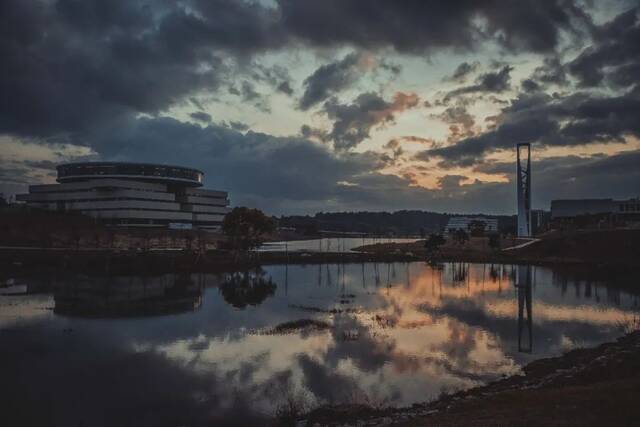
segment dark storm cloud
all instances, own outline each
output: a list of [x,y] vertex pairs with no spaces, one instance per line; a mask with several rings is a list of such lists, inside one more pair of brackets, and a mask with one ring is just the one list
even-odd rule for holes
[[228,126],[232,129],[240,132],[244,132],[250,129],[250,126],[245,123],[240,122],[236,121],[229,121]]
[[[332,46],[346,44],[368,48],[390,46],[401,52],[423,52],[427,50],[441,48],[471,48],[479,40],[493,39],[510,49],[540,52],[552,50],[557,45],[562,31],[574,32],[589,22],[583,11],[572,1],[520,1],[517,6],[509,6],[497,1],[476,1],[470,0],[451,2],[416,0],[397,2],[378,0],[313,0],[302,2],[294,0],[278,0],[283,25],[290,34],[303,41],[318,46]],[[481,29],[477,18],[483,18],[486,23]]]
[[5,167],[4,165],[0,165],[0,183],[15,184],[27,184],[31,181],[31,177],[29,175],[29,169],[21,167]]
[[[640,151],[636,150],[610,155],[597,155],[588,157],[570,156],[553,157],[533,160],[532,167],[534,179],[534,193],[536,205],[540,207],[548,208],[550,200],[565,198],[624,198],[640,193]],[[511,186],[514,181],[516,172],[514,162],[485,162],[474,167],[475,171],[491,174],[498,174],[508,176]]]
[[477,62],[463,62],[456,68],[451,76],[445,78],[445,80],[449,80],[461,82],[464,82],[468,76],[476,71],[479,67],[481,63]]
[[[282,0],[266,7],[256,2],[222,0],[188,0],[183,2],[70,0],[49,1],[7,0],[0,3],[0,56],[3,66],[0,88],[4,101],[0,106],[0,132],[44,136],[86,129],[104,122],[140,112],[155,114],[198,91],[215,91],[233,71],[228,59],[240,59],[253,54],[300,44],[336,47],[344,45],[379,47],[389,46],[401,51],[423,52],[435,48],[470,48],[478,41],[494,38],[507,47],[544,52],[554,48],[562,31],[575,30],[584,16],[572,1],[549,0],[542,3],[529,1],[510,8],[493,1],[437,2],[419,1],[401,2],[341,0],[329,2],[316,0],[304,2]],[[284,93],[292,93],[290,82],[281,78],[276,86]],[[483,31],[474,24],[480,16],[487,21]]]
[[418,158],[427,159],[435,156],[442,158],[442,167],[468,166],[481,161],[485,154],[502,149],[511,149],[517,142],[527,142],[550,146],[570,146],[594,143],[622,142],[626,136],[640,137],[640,90],[637,85],[640,74],[636,73],[640,66],[640,23],[637,9],[633,9],[618,16],[610,22],[594,29],[597,43],[587,48],[567,66],[571,74],[577,77],[581,86],[590,86],[602,83],[603,78],[624,90],[607,94],[589,91],[550,96],[538,91],[540,84],[566,84],[565,68],[556,57],[549,57],[533,73],[533,78],[522,81],[523,89],[530,94],[521,94],[496,117],[496,126],[485,133],[468,138],[449,146],[436,148],[420,154]]
[[557,56],[545,57],[542,65],[534,69],[533,78],[538,82],[544,84],[558,84],[558,85],[567,83],[567,78],[565,68]]
[[424,159],[434,157],[443,158],[442,167],[468,165],[483,161],[485,154],[504,149],[512,149],[516,143],[527,142],[550,146],[570,146],[594,143],[623,142],[626,135],[640,136],[640,94],[637,89],[621,95],[608,97],[586,93],[578,93],[564,97],[553,97],[540,93],[522,94],[503,110],[499,117],[499,124],[495,129],[463,140],[455,144],[428,150],[420,156]]
[[189,165],[205,170],[208,185],[228,189],[233,193],[234,204],[254,198],[264,198],[275,202],[284,200],[313,201],[330,199],[335,196],[338,181],[347,181],[358,175],[376,170],[379,159],[377,155],[355,154],[336,156],[325,146],[314,144],[303,138],[280,138],[254,132],[240,133],[230,128],[214,124],[204,127],[167,118],[146,119],[142,118],[120,123],[113,128],[104,129],[84,137],[108,159],[166,162],[170,158],[172,163]]
[[267,83],[269,85],[276,91],[289,96],[293,95],[294,92],[291,86],[292,82],[292,79],[287,68],[281,65],[276,65],[268,67],[263,65],[255,61],[248,66],[252,69],[251,76],[254,80]]
[[302,125],[300,131],[301,135],[305,138],[325,143],[330,141],[331,138],[328,132],[322,129],[312,127],[308,125]]
[[[68,0],[45,2],[6,0],[0,6],[0,56],[3,62],[0,90],[5,100],[0,107],[0,132],[42,136],[78,131],[140,112],[156,114],[198,91],[214,91],[234,74],[228,59],[304,43],[314,46],[391,46],[400,51],[419,51],[442,47],[471,47],[475,41],[500,33],[499,42],[535,51],[553,49],[561,31],[575,29],[579,12],[571,2],[549,1],[540,6],[536,1],[514,8],[505,8],[491,2],[471,2],[467,4],[415,1],[401,4],[393,2],[334,1],[329,8],[325,1],[296,2],[283,0],[267,7],[255,2],[220,0],[190,0],[183,2]],[[282,93],[293,94],[290,82],[281,69],[257,72]],[[488,34],[483,34],[473,23],[478,15],[486,18]],[[314,85],[310,83],[304,99],[314,103]],[[262,101],[256,107],[267,111],[268,105]],[[534,24],[541,31],[531,32]]]
[[627,87],[638,82],[638,72],[640,68],[640,22],[639,9],[635,8],[617,16],[614,20],[598,28],[595,33],[595,43],[586,49],[575,59],[568,64],[569,73],[578,78],[580,84],[584,87],[593,87],[601,84],[606,78],[608,82],[618,86]]
[[330,136],[334,142],[334,147],[338,150],[346,150],[356,146],[365,139],[369,138],[371,129],[391,123],[395,120],[395,114],[417,106],[419,102],[417,95],[398,92],[391,101],[386,101],[377,94],[373,93],[364,93],[358,96],[352,104],[341,104],[337,99],[333,98],[326,102],[323,108],[329,119],[333,120],[333,125]]
[[526,79],[521,82],[522,90],[525,92],[534,92],[538,91],[542,88],[541,87],[538,83],[531,79]]
[[[430,190],[412,185],[412,178],[382,174],[379,170],[389,164],[389,156],[378,153],[333,152],[325,145],[313,143],[301,137],[282,138],[253,132],[241,133],[228,127],[212,123],[205,127],[168,118],[139,118],[119,123],[112,129],[101,129],[83,138],[100,152],[106,160],[144,161],[183,164],[204,170],[206,187],[229,190],[233,205],[252,205],[274,214],[352,209],[357,210],[373,210],[424,209],[455,212],[484,212],[509,213],[513,211],[514,184],[512,175],[507,175],[511,182],[465,182],[463,178],[451,175],[441,180],[439,189]],[[548,207],[549,199],[558,198],[571,188],[575,193],[571,197],[586,197],[597,194],[624,197],[638,192],[640,152],[609,157],[578,160],[555,159],[547,164],[535,162],[535,201],[539,207]],[[500,164],[493,167],[507,171],[513,164]]]
[[[305,90],[318,97],[333,126],[325,135],[309,127],[303,137],[280,138],[253,132],[244,124],[221,125],[200,120],[206,127],[161,117],[162,113],[176,105],[192,104],[200,111],[191,118],[207,119],[199,100],[234,83],[239,97],[266,112],[264,86],[289,96],[295,95],[286,64],[268,67],[260,63],[262,53],[294,48],[392,48],[397,51],[421,54],[439,49],[475,49],[481,41],[493,40],[513,51],[553,52],[562,33],[590,26],[588,17],[571,0],[523,1],[514,8],[493,0],[453,2],[428,1],[282,0],[268,4],[236,0],[135,1],[63,0],[7,0],[0,2],[0,94],[0,134],[36,137],[42,144],[54,138],[89,146],[105,159],[184,163],[205,169],[209,185],[231,190],[234,203],[253,203],[271,210],[349,207],[387,209],[430,207],[466,211],[471,207],[501,209],[510,191],[506,184],[449,182],[446,192],[412,187],[410,178],[379,174],[379,169],[391,161],[386,154],[347,152],[369,137],[372,129],[392,123],[399,112],[417,106],[417,96],[400,94],[390,101],[375,94],[364,94],[349,104],[326,96],[342,89],[329,79],[311,78]],[[626,134],[638,135],[638,94],[630,90],[624,94],[612,96],[579,94],[564,98],[523,95],[503,110],[494,130],[464,139],[458,144],[421,153],[425,157],[439,156],[446,164],[473,164],[486,153],[528,140],[553,145],[622,138]],[[622,47],[634,48],[638,20],[629,14],[596,31],[594,47],[580,55],[569,71],[585,84],[588,64],[614,69],[609,82],[630,88],[637,81],[636,62]],[[502,69],[481,75],[466,92],[503,92],[509,85],[510,66],[502,64]],[[537,83],[559,79],[552,66],[535,75]],[[339,154],[307,138],[332,139]],[[380,66],[397,75],[399,68],[383,61]]]
[[231,93],[240,95],[242,100],[243,101],[252,105],[259,110],[267,113],[271,112],[268,100],[265,96],[257,91],[254,84],[251,82],[246,80],[242,82],[239,91],[235,91]]
[[360,54],[356,53],[351,53],[340,60],[327,64],[321,66],[308,77],[304,81],[305,90],[299,102],[299,109],[306,110],[319,103],[324,101],[332,95],[350,86],[358,77],[357,65],[360,60]]
[[211,115],[201,111],[196,112],[190,113],[191,118],[200,122],[207,123],[212,121],[212,119]]
[[536,189],[544,195],[553,195],[553,198],[577,198],[581,197],[592,198],[625,198],[640,195],[640,151],[636,150],[602,157],[578,158],[572,156],[547,159],[535,163],[537,178]]
[[467,110],[465,106],[453,106],[447,108],[441,113],[437,115],[433,115],[433,117],[437,118],[448,124],[450,132],[449,136],[449,140],[455,141],[461,138],[473,136],[474,132],[475,119]]
[[[111,128],[84,135],[84,139],[102,153],[104,159],[157,162],[166,162],[170,158],[172,163],[188,165],[204,170],[207,187],[230,190],[233,205],[247,204],[265,209],[271,213],[337,210],[347,206],[357,209],[391,209],[414,208],[472,210],[474,205],[481,206],[494,202],[501,207],[508,199],[491,185],[478,184],[473,192],[469,186],[448,189],[451,193],[410,186],[412,180],[377,172],[392,160],[385,154],[369,152],[361,153],[345,152],[337,154],[325,146],[302,138],[282,138],[253,132],[241,133],[226,126],[211,124],[205,127],[168,118],[140,118],[120,123]],[[464,196],[455,201],[452,194]]]
[[475,84],[462,87],[451,91],[447,93],[443,100],[445,103],[455,97],[462,95],[476,93],[484,93],[488,92],[493,93],[500,93],[510,89],[510,72],[513,71],[513,67],[505,65],[498,71],[481,74],[476,80]]
[[[196,46],[177,53],[166,44],[150,10],[138,2],[79,2],[63,1],[52,3],[9,0],[0,3],[0,27],[2,31],[0,42],[0,56],[3,70],[0,79],[0,91],[3,95],[3,101],[0,105],[0,132],[29,135],[48,136],[61,132],[71,132],[141,111],[153,113],[163,109],[198,89],[218,87],[224,67],[217,56]],[[195,63],[207,63],[210,67],[199,69],[195,67]]]

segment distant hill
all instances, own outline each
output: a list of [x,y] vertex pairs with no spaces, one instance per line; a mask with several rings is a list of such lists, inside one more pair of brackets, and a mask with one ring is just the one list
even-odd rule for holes
[[402,210],[394,212],[369,212],[365,211],[357,212],[318,213],[312,216],[284,216],[276,218],[280,227],[291,227],[307,234],[314,234],[319,231],[356,232],[381,235],[392,234],[400,236],[405,235],[419,235],[442,231],[452,216],[470,216],[493,217],[498,219],[498,225],[501,232],[515,231],[516,216],[474,214],[464,215],[440,213],[414,210]]

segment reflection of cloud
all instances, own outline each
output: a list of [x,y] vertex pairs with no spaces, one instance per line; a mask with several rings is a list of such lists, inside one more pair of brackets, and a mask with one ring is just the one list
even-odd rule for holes
[[[98,426],[129,425],[134,418],[137,424],[146,425],[170,426],[190,424],[202,425],[212,423],[219,425],[234,423],[247,424],[264,422],[263,415],[253,410],[254,406],[239,401],[251,402],[250,389],[238,390],[230,396],[227,382],[221,380],[217,371],[199,372],[180,366],[161,354],[151,351],[131,353],[111,336],[95,335],[76,329],[64,335],[42,333],[42,324],[34,324],[30,327],[16,327],[11,334],[3,335],[3,350],[0,354],[0,365],[6,368],[0,393],[0,400],[5,408],[12,408],[5,416],[24,425],[84,425]],[[55,408],[54,414],[46,408]]]
[[304,375],[304,382],[306,386],[316,397],[332,403],[342,403],[351,402],[355,400],[363,400],[363,393],[359,388],[355,380],[345,375],[336,372],[333,368],[324,364],[323,362],[315,360],[305,354],[302,354],[297,356],[297,362]]
[[[420,306],[420,310],[433,316],[445,318],[452,318],[470,327],[479,328],[493,335],[499,339],[501,348],[508,354],[520,363],[532,359],[516,353],[517,347],[517,319],[514,312],[511,316],[505,317],[495,315],[486,310],[482,302],[467,300],[446,299],[438,306],[424,304]],[[605,341],[611,336],[612,327],[598,328],[588,322],[553,320],[542,319],[537,315],[535,302],[534,301],[533,315],[534,321],[533,347],[537,356],[546,355],[551,355],[563,350],[563,345],[569,337],[570,342],[593,343]]]
[[[333,346],[329,347],[326,354],[326,359],[333,367],[338,366],[339,362],[343,360],[349,359],[360,369],[367,372],[378,370],[386,363],[392,359],[392,355],[395,344],[392,342],[387,342],[378,340],[370,334],[370,330],[358,320],[355,316],[344,314],[337,314],[335,320],[336,326],[332,332],[333,338]],[[353,335],[358,336],[357,340],[345,340],[344,331],[348,331]]]
[[449,360],[454,359],[460,367],[468,367],[470,354],[476,347],[476,336],[479,331],[454,321],[450,321],[448,326],[449,330],[449,339],[441,343],[432,346],[433,350],[444,353]]
[[[93,389],[93,385],[109,380],[108,375],[126,374],[138,382],[122,394],[132,401],[121,404],[128,411],[144,386],[149,388],[154,374],[156,383],[166,383],[181,394],[172,409],[163,407],[159,413],[176,426],[183,412],[192,412],[194,422],[221,422],[223,416],[237,416],[248,424],[261,424],[253,418],[259,410],[267,414],[282,401],[279,389],[296,396],[306,394],[312,402],[370,399],[388,404],[407,405],[436,395],[443,388],[459,390],[516,370],[520,365],[535,358],[555,354],[568,345],[590,345],[616,336],[614,317],[631,309],[633,302],[625,292],[606,292],[604,285],[592,286],[589,296],[583,283],[580,292],[574,291],[575,281],[555,279],[550,270],[537,269],[534,291],[534,356],[517,354],[517,306],[510,268],[492,270],[490,265],[465,265],[466,279],[462,284],[454,284],[455,268],[449,263],[440,271],[419,263],[389,265],[341,265],[339,279],[329,283],[324,280],[327,271],[336,272],[336,265],[321,266],[322,280],[317,280],[318,266],[268,266],[264,270],[279,283],[287,275],[289,286],[287,295],[280,289],[260,304],[239,311],[224,301],[217,288],[223,277],[204,275],[196,281],[204,285],[203,305],[199,311],[163,317],[98,321],[49,315],[46,323],[39,318],[28,318],[22,323],[6,323],[0,339],[12,348],[0,355],[1,367],[22,367],[9,376],[10,383],[32,384],[44,378],[60,383],[65,375],[73,379],[63,387],[62,395],[68,399],[73,390]],[[336,325],[330,334],[252,335],[246,332],[298,319],[301,311],[289,307],[293,304],[317,307],[324,311],[310,315]],[[157,391],[138,401],[142,412],[156,402],[165,404],[168,392]],[[14,399],[26,398],[17,408],[35,405],[36,393],[19,384]],[[332,313],[340,294],[354,294],[348,312]],[[120,405],[122,398],[101,392],[96,395],[109,404]],[[129,384],[123,378],[107,389],[116,394]],[[99,410],[92,396],[81,416]],[[69,409],[62,397],[51,398],[52,404],[60,404],[61,412]],[[169,278],[150,278],[148,284],[155,286]],[[24,361],[15,349],[22,348],[28,353]],[[44,385],[43,393],[53,392],[54,385]],[[89,369],[89,379],[75,378]],[[51,355],[39,367],[41,354]],[[35,372],[21,372],[33,364]],[[212,411],[222,418],[210,420]],[[376,275],[382,286],[374,286]],[[57,332],[70,327],[73,332]],[[28,309],[39,311],[38,304]]]

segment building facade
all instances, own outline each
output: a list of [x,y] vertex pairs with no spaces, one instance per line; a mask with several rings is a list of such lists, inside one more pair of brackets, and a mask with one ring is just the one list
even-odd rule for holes
[[444,232],[449,234],[461,229],[467,232],[471,232],[474,225],[479,224],[477,225],[483,224],[484,226],[483,232],[492,233],[498,232],[498,221],[496,218],[482,217],[473,217],[457,216],[450,218],[448,223],[445,228]]
[[613,199],[575,199],[571,200],[551,200],[551,215],[552,219],[572,218],[581,216],[594,215],[609,215],[613,214],[621,216],[633,215],[634,216],[640,215],[640,199],[615,200]]
[[95,218],[107,224],[130,227],[163,227],[179,229],[196,229],[217,230],[221,225],[225,215],[229,210],[228,192],[202,189],[203,172],[190,168],[156,164],[109,162],[87,162],[58,165],[57,170],[57,184],[33,185],[29,187],[29,193],[18,195],[17,199],[32,207],[65,212],[78,212]]

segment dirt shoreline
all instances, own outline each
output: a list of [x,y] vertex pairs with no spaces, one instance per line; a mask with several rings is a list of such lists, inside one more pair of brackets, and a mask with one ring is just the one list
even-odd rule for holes
[[637,398],[640,394],[640,330],[627,334],[616,341],[587,349],[576,349],[557,357],[537,360],[523,367],[523,375],[516,375],[478,387],[444,396],[432,402],[417,404],[407,408],[376,409],[361,405],[326,406],[314,410],[304,418],[302,425],[386,425],[409,426],[434,425],[450,426],[469,425],[478,426],[497,425],[637,425],[640,414]]

